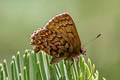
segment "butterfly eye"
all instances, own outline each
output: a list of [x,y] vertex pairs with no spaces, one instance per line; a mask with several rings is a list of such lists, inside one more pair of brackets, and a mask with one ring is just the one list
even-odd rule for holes
[[80,50],[80,53],[83,53],[82,47]]
[[86,52],[87,51],[83,48],[81,48],[80,51],[81,54],[82,52],[83,56]]

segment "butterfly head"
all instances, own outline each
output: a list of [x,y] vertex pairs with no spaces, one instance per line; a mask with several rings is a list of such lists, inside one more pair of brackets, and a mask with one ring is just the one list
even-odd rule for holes
[[85,48],[81,48],[80,51],[81,54],[86,55],[85,52],[86,54],[86,49]]

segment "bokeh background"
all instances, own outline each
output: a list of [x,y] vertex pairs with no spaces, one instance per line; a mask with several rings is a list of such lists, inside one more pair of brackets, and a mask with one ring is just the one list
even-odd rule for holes
[[29,45],[30,39],[29,39],[34,30],[45,25],[48,21],[50,19],[56,15],[65,12],[69,12],[74,20],[81,40],[83,44],[95,37],[98,33],[102,33],[102,37],[96,40],[90,44],[87,48],[87,56],[84,58],[90,58],[92,61],[96,66],[96,67],[99,71],[100,76],[100,80],[101,80],[102,76],[103,76],[108,80],[119,80],[120,74],[120,46],[120,0],[28,0],[0,0],[0,62],[4,61],[2,60],[6,58],[9,64],[12,56],[16,54],[17,50],[23,53],[25,49],[32,49],[32,46]]

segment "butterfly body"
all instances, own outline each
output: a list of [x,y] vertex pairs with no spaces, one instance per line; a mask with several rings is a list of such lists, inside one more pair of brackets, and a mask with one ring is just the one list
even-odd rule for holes
[[71,59],[76,57],[80,55],[81,54],[80,49],[81,51],[81,42],[78,34],[74,23],[71,17],[68,13],[64,13],[56,16],[48,22],[45,26],[45,27],[40,28],[33,33],[31,37],[31,45],[34,45],[34,51],[37,52],[41,50],[45,51],[47,54],[52,56],[51,64],[57,63],[58,62],[64,59]]

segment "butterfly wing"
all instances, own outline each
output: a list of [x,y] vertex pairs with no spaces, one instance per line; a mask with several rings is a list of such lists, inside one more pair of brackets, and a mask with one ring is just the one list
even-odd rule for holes
[[81,46],[81,44],[78,33],[77,32],[75,25],[71,17],[68,13],[64,13],[56,16],[48,22],[45,26],[46,27],[43,27],[37,30],[32,34],[31,39],[31,45],[34,45],[34,51],[37,52],[41,50],[45,51],[47,53],[52,56],[51,64],[57,63],[58,62],[62,60],[67,58],[70,53],[74,54],[75,53],[79,51]]
[[47,23],[45,27],[49,29],[53,29],[59,32],[63,35],[65,39],[71,43],[74,51],[75,52],[79,51],[81,47],[81,42],[77,31],[73,20],[72,21],[72,17],[67,13],[62,13],[64,14],[60,14],[56,16]]

